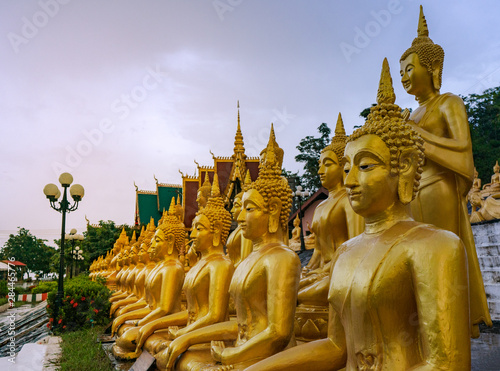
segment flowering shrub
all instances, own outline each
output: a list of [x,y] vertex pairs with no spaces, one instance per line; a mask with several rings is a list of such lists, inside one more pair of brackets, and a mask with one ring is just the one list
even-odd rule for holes
[[54,307],[57,291],[57,287],[49,293],[47,309],[49,317],[49,322],[48,326],[51,330],[55,321],[58,324],[55,330],[58,332],[69,331],[91,327],[95,325],[107,324],[109,320],[108,316],[110,307],[109,296],[110,298],[110,291],[106,286],[99,283],[91,281],[88,276],[79,276],[65,282],[64,289],[64,295],[57,319],[53,319],[54,311]]

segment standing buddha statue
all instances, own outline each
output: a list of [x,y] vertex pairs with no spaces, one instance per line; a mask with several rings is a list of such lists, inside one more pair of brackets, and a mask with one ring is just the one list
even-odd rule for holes
[[466,205],[466,196],[472,185],[474,171],[471,140],[466,110],[461,98],[450,93],[440,94],[444,56],[444,50],[429,38],[429,32],[421,6],[418,27],[418,36],[414,39],[410,48],[403,53],[400,60],[401,81],[407,93],[414,95],[420,106],[409,115],[410,123],[423,139],[426,156],[419,192],[410,207],[415,220],[432,224],[455,233],[460,237],[466,246],[469,270],[470,297],[472,336],[479,337],[478,323],[483,322],[491,326],[491,320],[486,300],[485,292]]

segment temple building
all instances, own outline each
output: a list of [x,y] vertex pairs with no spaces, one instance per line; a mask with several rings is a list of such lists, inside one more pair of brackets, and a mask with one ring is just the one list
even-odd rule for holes
[[139,190],[136,185],[136,200],[135,225],[147,224],[152,216],[157,223],[164,209],[168,210],[171,198],[175,197],[182,202],[185,228],[191,228],[191,223],[198,209],[197,198],[199,189],[203,186],[207,178],[212,184],[214,173],[217,173],[221,194],[228,210],[232,208],[232,201],[235,195],[241,192],[247,170],[249,170],[252,181],[257,178],[259,171],[259,157],[248,157],[245,153],[244,142],[240,124],[239,102],[238,105],[237,128],[234,141],[234,150],[232,155],[225,157],[212,155],[213,166],[203,166],[196,162],[197,170],[194,176],[186,175],[180,171],[182,178],[182,185],[178,185],[159,183],[156,179],[156,191]]
[[162,183],[158,183],[158,178],[154,177],[156,184],[156,191],[139,190],[135,183],[136,191],[135,225],[138,226],[142,224],[146,224],[150,221],[151,217],[154,219],[156,226],[164,210],[168,210],[172,197],[175,197],[179,202],[182,193],[182,189],[180,185]]

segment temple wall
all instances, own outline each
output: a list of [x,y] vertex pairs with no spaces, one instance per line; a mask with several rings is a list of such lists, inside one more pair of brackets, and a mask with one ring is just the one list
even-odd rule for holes
[[478,258],[482,273],[489,308],[492,320],[500,320],[500,220],[494,220],[496,221],[478,223],[472,225],[472,229],[474,236]]

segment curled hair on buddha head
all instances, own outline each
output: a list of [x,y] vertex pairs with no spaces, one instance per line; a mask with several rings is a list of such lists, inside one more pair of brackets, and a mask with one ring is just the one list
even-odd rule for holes
[[[420,5],[420,13],[417,33],[418,37],[413,40],[411,47],[404,52],[400,58],[400,62],[407,58],[410,54],[415,53],[418,57],[421,65],[426,68],[430,75],[433,76],[433,83],[436,90],[440,89],[442,81],[442,73],[444,61],[444,51],[442,47],[432,41],[429,37],[429,33],[425,17],[423,13],[423,7]],[[438,66],[438,71],[436,76],[434,76],[434,68]]]
[[334,136],[332,139],[331,143],[321,150],[321,153],[325,152],[329,150],[334,152],[337,156],[337,160],[340,161],[343,157],[347,139],[347,136],[345,131],[341,113],[339,113]]
[[205,215],[208,219],[210,223],[210,232],[214,233],[215,229],[214,228],[216,220],[221,222],[221,232],[220,241],[221,245],[225,245],[229,232],[231,225],[232,217],[230,212],[225,209],[223,198],[221,197],[217,173],[214,173],[213,184],[212,182],[211,193],[210,198],[208,199],[206,207],[196,213],[196,215]]
[[395,97],[388,63],[385,57],[383,64],[378,93],[377,96],[377,105],[371,108],[365,124],[360,128],[354,131],[346,142],[351,142],[365,135],[372,134],[377,135],[386,145],[390,152],[390,172],[393,177],[399,175],[399,159],[402,151],[409,149],[414,150],[416,154],[417,168],[413,188],[412,200],[418,191],[421,174],[423,170],[424,155],[423,140],[420,136],[405,120],[402,116],[400,107],[394,103]]
[[260,153],[265,155],[261,157],[260,167],[258,178],[244,190],[256,189],[263,198],[266,209],[269,205],[269,200],[274,197],[280,198],[281,204],[281,210],[279,218],[280,224],[283,230],[286,231],[292,202],[292,192],[286,178],[280,175],[282,174],[281,166],[283,158],[283,151],[276,143],[273,126],[271,126],[271,132],[267,148]]
[[185,227],[184,225],[175,214],[175,197],[172,197],[172,199],[169,210],[167,214],[163,219],[163,223],[157,227],[164,233],[165,237],[169,234],[173,234],[175,239],[174,246],[178,253],[182,250],[186,236]]

